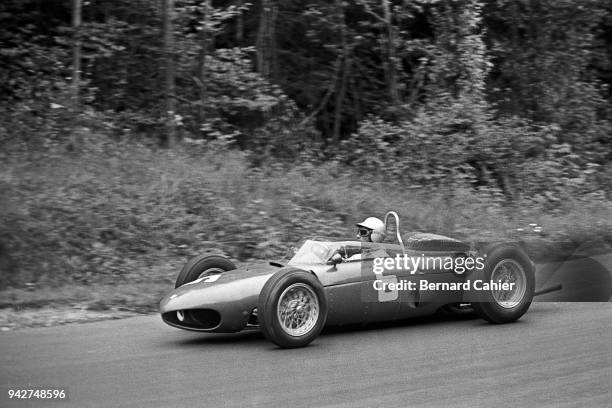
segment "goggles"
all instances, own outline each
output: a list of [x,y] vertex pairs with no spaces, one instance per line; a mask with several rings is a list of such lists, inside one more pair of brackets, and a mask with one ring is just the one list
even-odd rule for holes
[[370,233],[371,235],[372,230],[365,228],[359,228],[357,233],[358,237],[367,237]]

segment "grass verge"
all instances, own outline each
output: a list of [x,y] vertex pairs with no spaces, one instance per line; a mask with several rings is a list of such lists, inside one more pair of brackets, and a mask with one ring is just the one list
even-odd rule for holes
[[[224,253],[239,261],[272,258],[282,255],[290,244],[307,235],[353,236],[355,223],[368,216],[382,216],[388,209],[400,213],[403,231],[419,230],[444,234],[464,239],[486,240],[527,238],[535,242],[532,253],[543,255],[556,251],[555,242],[566,242],[571,247],[577,247],[590,240],[608,249],[612,243],[612,206],[606,198],[574,197],[552,208],[525,198],[509,204],[499,192],[455,184],[434,188],[406,186],[374,175],[359,176],[350,169],[335,163],[320,165],[304,163],[288,167],[271,164],[264,168],[250,168],[244,154],[237,152],[200,152],[156,150],[132,143],[114,143],[85,140],[87,149],[72,154],[61,150],[4,152],[0,167],[0,209],[0,281],[1,307],[15,309],[28,307],[71,306],[96,311],[125,309],[138,312],[154,311],[161,295],[173,287],[173,280],[184,262],[190,257],[208,250]],[[536,233],[528,228],[529,223],[539,224],[543,231]],[[527,228],[525,232],[517,233],[516,228]]]

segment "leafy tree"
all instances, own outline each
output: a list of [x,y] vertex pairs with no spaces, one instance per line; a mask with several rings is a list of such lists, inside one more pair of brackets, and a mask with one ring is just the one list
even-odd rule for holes
[[526,117],[540,123],[551,123],[560,127],[560,142],[569,143],[587,160],[601,161],[609,157],[602,146],[609,144],[609,129],[610,111],[605,97],[606,90],[593,67],[597,62],[608,58],[597,33],[610,17],[610,10],[605,3],[594,1],[542,1],[514,0],[493,2],[487,4],[487,19],[490,34],[491,54],[497,62],[489,85],[492,98],[502,111]]

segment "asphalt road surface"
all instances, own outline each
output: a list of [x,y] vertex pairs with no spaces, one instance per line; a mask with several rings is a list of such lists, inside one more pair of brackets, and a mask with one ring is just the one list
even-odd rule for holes
[[[383,325],[327,330],[307,348],[288,350],[278,349],[256,332],[228,335],[191,333],[166,326],[157,315],[110,321],[14,331],[0,335],[1,406],[154,407],[302,407],[416,407],[439,406],[469,407],[572,406],[581,407],[612,406],[612,303],[568,303],[536,303],[520,321],[506,325],[490,325],[479,319],[430,318]],[[67,388],[69,402],[8,400],[7,388],[53,387]]]

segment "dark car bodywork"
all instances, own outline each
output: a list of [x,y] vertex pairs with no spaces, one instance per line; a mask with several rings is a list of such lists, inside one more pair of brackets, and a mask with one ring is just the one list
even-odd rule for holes
[[[401,269],[378,275],[373,272],[372,262],[383,253],[387,257],[393,257],[399,254],[413,256],[466,256],[471,246],[451,238],[422,233],[417,239],[408,240],[407,245],[386,243],[369,243],[352,240],[339,240],[320,238],[313,238],[302,241],[293,257],[286,262],[263,262],[195,280],[176,289],[161,300],[160,309],[164,321],[171,326],[189,330],[208,332],[234,332],[258,326],[257,311],[258,299],[263,287],[271,276],[284,269],[292,269],[304,271],[314,274],[324,287],[328,305],[326,325],[339,325],[393,320],[431,314],[446,304],[460,303],[464,301],[464,294],[460,291],[434,291],[402,290],[392,293],[374,289],[373,284],[376,279],[412,280],[417,281],[425,279],[430,282],[463,282],[469,274],[458,274],[450,270],[438,268],[417,271],[413,273]],[[334,255],[348,250],[351,254],[337,264],[332,259]],[[436,240],[442,245],[430,245]]]

